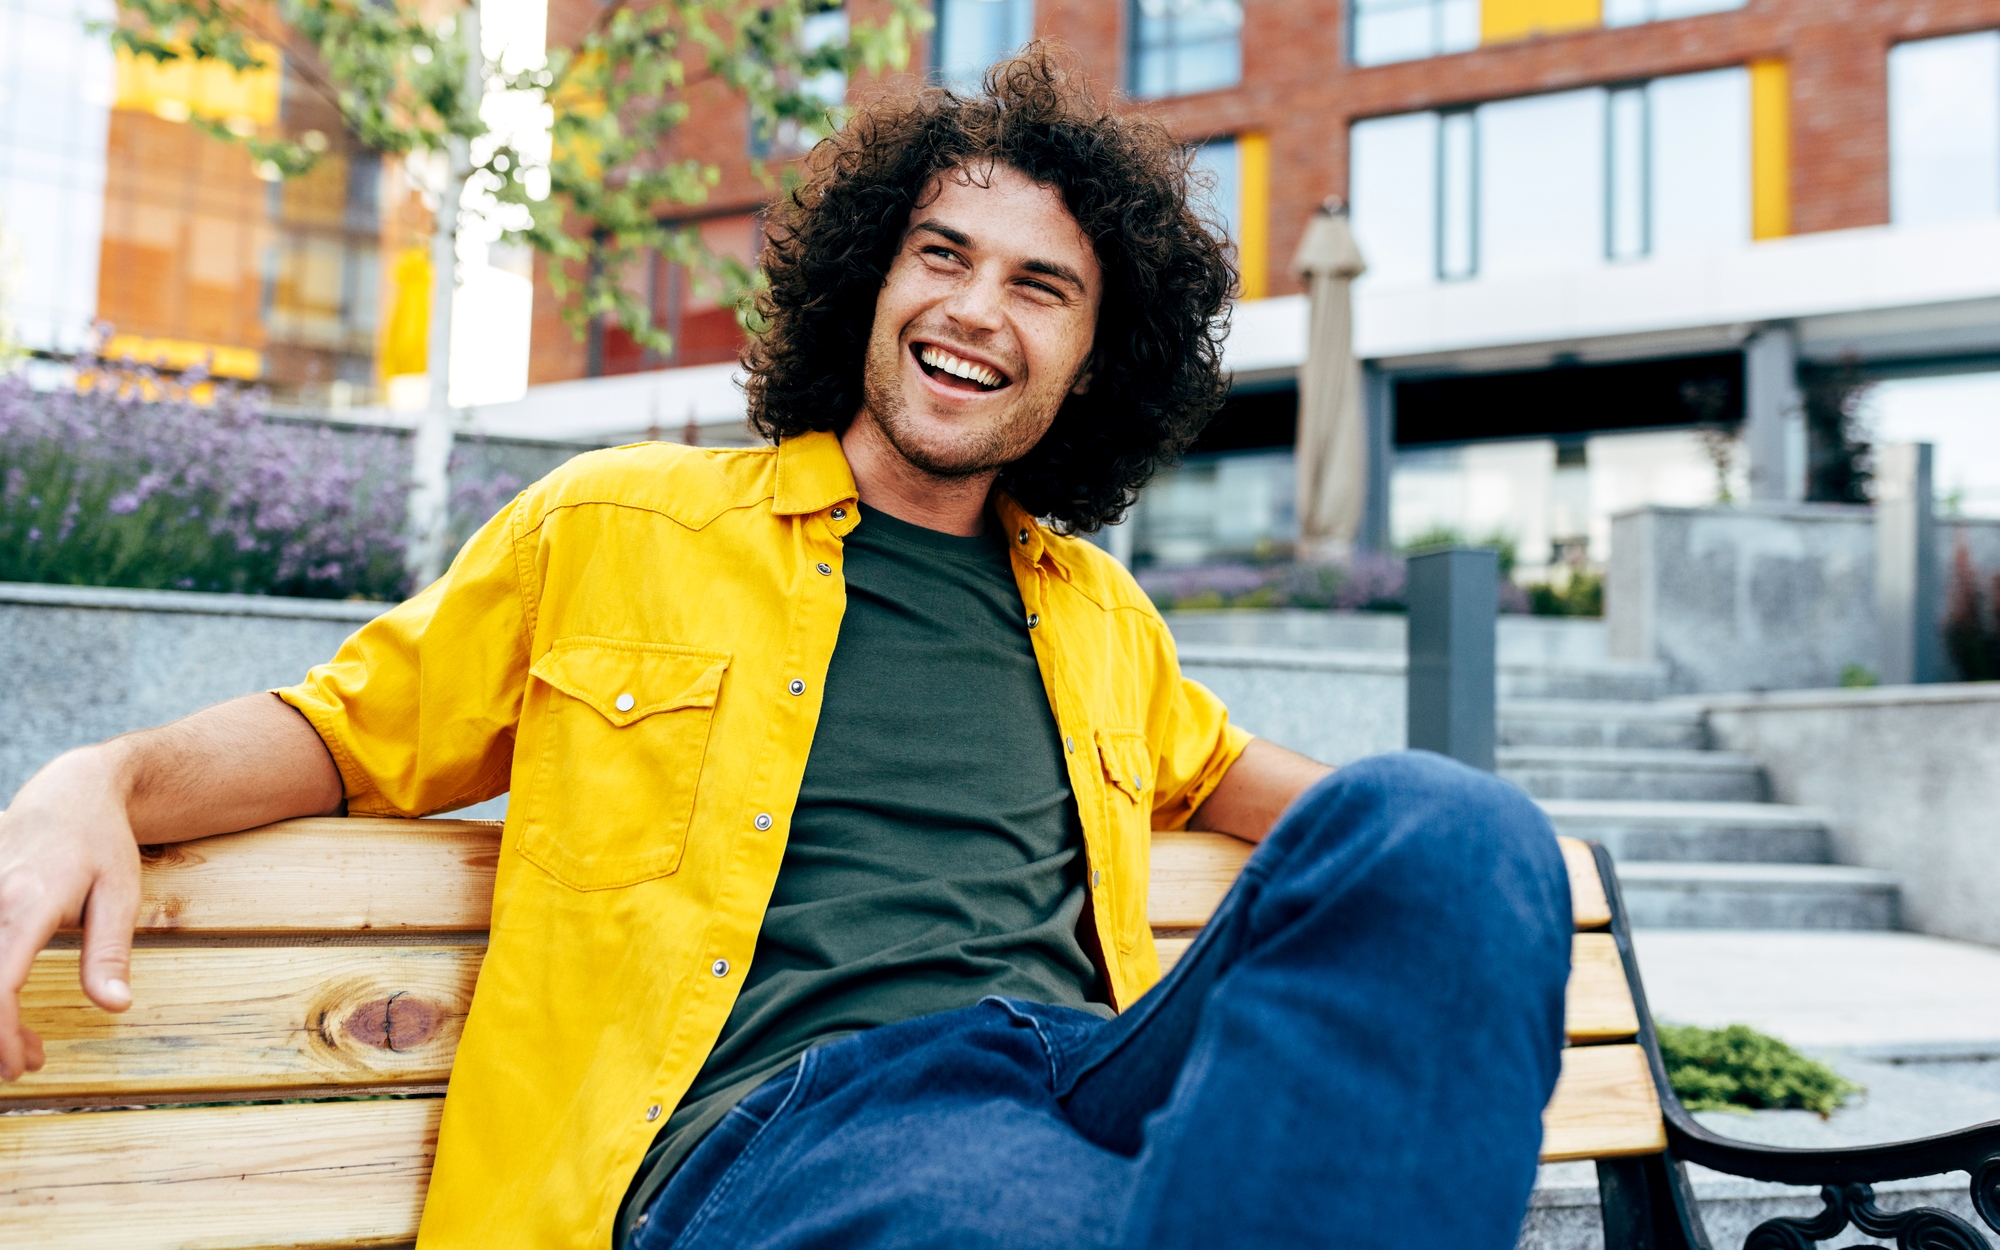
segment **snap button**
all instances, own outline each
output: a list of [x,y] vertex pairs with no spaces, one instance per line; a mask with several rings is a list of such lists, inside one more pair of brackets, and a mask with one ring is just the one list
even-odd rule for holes
[[1091,874],[1091,879],[1090,883],[1093,888],[1098,887],[1101,883],[1101,871],[1093,870]]
[[661,1106],[657,1104],[649,1106],[645,1114],[646,1121],[650,1122],[656,1120],[659,1116],[661,1112]]
[[1144,788],[1144,781],[1140,776],[1134,775],[1132,779],[1135,788],[1142,789]]
[[1030,613],[1027,619],[1027,626],[1031,629],[1036,628],[1039,623],[1039,615],[1034,613]]
[[847,515],[846,509],[841,507],[836,507],[831,510],[830,517],[836,521],[845,519]]
[[759,813],[754,820],[755,828],[760,831],[764,831],[770,829],[773,823],[772,817],[767,813]]
[[802,695],[805,690],[805,683],[799,679],[793,679],[788,686],[789,692],[795,696]]
[[819,562],[816,566],[817,571],[823,575],[831,575],[832,571],[830,564],[823,562]]
[[635,706],[634,696],[629,693],[623,693],[616,698],[615,703],[616,709],[621,712],[628,712]]
[[1064,738],[1064,745],[1068,753],[1074,753],[1075,749],[1073,737],[1066,735]]
[[711,971],[716,978],[726,977],[730,968],[729,961],[725,958],[719,958],[713,962]]
[[1029,532],[1026,528],[1022,528],[1018,533],[1018,541],[1025,546],[1029,540]]

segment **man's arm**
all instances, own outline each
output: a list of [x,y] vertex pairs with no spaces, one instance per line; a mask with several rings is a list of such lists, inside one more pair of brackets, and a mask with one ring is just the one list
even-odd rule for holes
[[1251,740],[1193,816],[1188,827],[1194,830],[1225,833],[1253,842],[1260,842],[1293,800],[1334,769],[1260,738]]
[[0,817],[0,1079],[11,1081],[43,1065],[42,1041],[19,1018],[19,996],[35,957],[58,928],[83,925],[80,977],[84,992],[103,1010],[124,1011],[130,1004],[129,957],[139,898],[139,845],[182,840],[253,827],[289,817],[338,813],[344,799],[343,781],[325,745],[303,715],[271,694],[255,694],[226,702],[159,728],[129,734],[61,755],[24,785]]

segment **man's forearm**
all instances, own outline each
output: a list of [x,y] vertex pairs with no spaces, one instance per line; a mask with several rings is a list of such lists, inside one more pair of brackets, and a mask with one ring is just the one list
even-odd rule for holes
[[100,770],[105,781],[122,797],[135,841],[144,844],[190,839],[257,826],[293,816],[337,814],[344,800],[343,782],[329,752],[304,716],[271,694],[256,694],[225,702],[164,726],[122,736],[75,754],[97,756],[78,762],[86,769]]
[[1334,770],[1330,767],[1262,739],[1253,739],[1194,815],[1189,826],[1194,830],[1226,833],[1255,843],[1262,840],[1286,808],[1304,791]]

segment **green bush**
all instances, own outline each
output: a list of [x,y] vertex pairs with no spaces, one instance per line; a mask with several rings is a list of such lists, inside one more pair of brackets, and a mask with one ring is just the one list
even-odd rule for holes
[[1738,1023],[1719,1030],[1690,1026],[1659,1025],[1657,1033],[1670,1084],[1689,1110],[1804,1109],[1827,1117],[1863,1088],[1844,1079],[1826,1064],[1806,1057],[1786,1043]]
[[1603,616],[1604,582],[1603,575],[1583,570],[1572,571],[1560,585],[1553,583],[1536,583],[1526,587],[1532,614],[1544,616],[1599,617]]

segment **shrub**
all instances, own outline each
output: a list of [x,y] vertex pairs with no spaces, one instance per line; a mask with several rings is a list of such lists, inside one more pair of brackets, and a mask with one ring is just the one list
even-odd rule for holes
[[[346,432],[267,418],[255,394],[190,377],[177,384],[144,370],[119,371],[96,367],[80,388],[37,393],[20,376],[0,377],[0,580],[342,598],[396,599],[409,591],[402,534],[408,493],[406,440],[395,430]],[[454,504],[483,518],[515,484],[495,479],[461,488]]]
[[1961,531],[1955,546],[1952,583],[1943,626],[1945,648],[1961,680],[1983,681],[2000,679],[2000,576],[1994,577],[1990,596],[1982,593],[1965,538]]
[[[1361,611],[1405,611],[1406,562],[1400,557],[1363,554],[1339,562],[1296,562],[1256,565],[1239,563],[1144,569],[1136,575],[1140,584],[1162,610],[1285,608]],[[1502,612],[1526,612],[1527,600],[1519,587],[1503,578],[1499,590]]]
[[1585,570],[1574,570],[1559,584],[1552,582],[1532,584],[1526,588],[1530,609],[1534,615],[1549,616],[1598,617],[1603,616],[1604,580],[1603,575]]
[[1804,1109],[1828,1116],[1862,1088],[1844,1079],[1824,1063],[1808,1058],[1782,1041],[1737,1023],[1720,1030],[1688,1026],[1660,1025],[1656,1031],[1672,1088],[1690,1110]]

